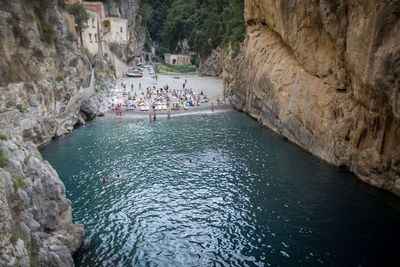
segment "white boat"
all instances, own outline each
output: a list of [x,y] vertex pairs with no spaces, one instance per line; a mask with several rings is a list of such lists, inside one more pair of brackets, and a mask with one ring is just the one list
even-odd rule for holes
[[129,72],[125,74],[125,76],[130,77],[139,77],[139,78],[143,77],[143,73],[141,72]]

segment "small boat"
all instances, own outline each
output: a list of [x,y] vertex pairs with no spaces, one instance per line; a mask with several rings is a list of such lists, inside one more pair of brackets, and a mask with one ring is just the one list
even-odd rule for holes
[[143,73],[141,72],[129,72],[125,74],[125,76],[130,77],[139,77],[139,78],[143,77]]

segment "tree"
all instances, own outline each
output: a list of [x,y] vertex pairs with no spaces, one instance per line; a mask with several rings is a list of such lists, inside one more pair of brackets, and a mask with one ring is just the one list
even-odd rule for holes
[[163,52],[179,52],[181,48],[179,46],[184,40],[188,40],[191,51],[195,52],[202,57],[210,54],[212,50],[219,46],[230,47],[236,55],[245,36],[245,24],[243,15],[244,11],[244,0],[140,0],[139,5],[143,6],[143,9],[150,13],[152,16],[144,16],[149,33],[152,40],[160,45],[160,49],[159,53],[162,57]]
[[75,27],[80,36],[81,40],[81,44],[82,42],[82,31],[88,27],[87,24],[88,19],[89,21],[89,15],[83,5],[79,3],[74,3],[74,4],[66,6],[66,10],[72,15],[74,16],[75,20]]

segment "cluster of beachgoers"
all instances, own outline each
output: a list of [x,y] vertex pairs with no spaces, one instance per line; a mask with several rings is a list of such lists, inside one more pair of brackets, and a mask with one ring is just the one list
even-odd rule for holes
[[[139,113],[144,112],[156,119],[156,112],[166,113],[169,118],[172,111],[184,110],[188,110],[195,107],[206,106],[210,108],[212,112],[214,108],[214,103],[203,91],[195,92],[191,88],[187,88],[187,81],[185,78],[185,82],[182,85],[182,89],[171,89],[167,84],[158,88],[155,85],[143,86],[140,82],[136,88],[132,82],[129,87],[125,80],[119,80],[115,88],[110,93],[110,103],[109,110],[114,111],[117,116],[122,116],[123,112],[139,111]],[[220,105],[224,104],[223,99],[217,99],[215,104]]]

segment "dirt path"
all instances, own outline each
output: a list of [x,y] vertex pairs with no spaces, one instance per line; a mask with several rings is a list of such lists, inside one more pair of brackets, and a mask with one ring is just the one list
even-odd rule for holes
[[128,67],[125,63],[121,61],[118,57],[113,54],[112,54],[114,58],[116,73],[117,77],[123,77],[125,72],[127,71]]

